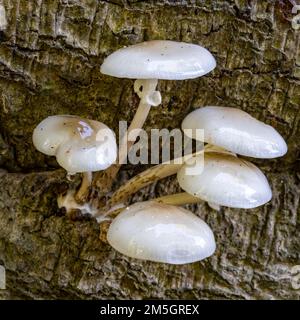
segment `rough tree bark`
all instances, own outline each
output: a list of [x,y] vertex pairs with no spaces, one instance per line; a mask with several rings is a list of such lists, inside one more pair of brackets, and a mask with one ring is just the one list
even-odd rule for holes
[[[0,180],[0,264],[5,266],[7,274],[7,290],[0,290],[0,298],[73,298],[78,299],[113,298],[205,298],[246,299],[299,298],[299,292],[291,283],[292,267],[300,264],[299,215],[300,79],[300,34],[291,28],[292,6],[289,1],[231,0],[227,1],[191,0],[148,1],[118,0],[3,0],[9,25],[0,35],[0,163],[2,170]],[[202,44],[216,56],[218,65],[215,71],[206,77],[185,81],[161,81],[159,85],[163,98],[163,105],[152,109],[145,128],[176,128],[187,113],[197,107],[205,105],[222,105],[238,107],[275,127],[288,142],[290,152],[283,158],[272,160],[253,160],[266,174],[270,180],[274,195],[272,202],[255,210],[238,210],[223,208],[221,212],[214,212],[205,204],[191,206],[194,212],[209,223],[216,236],[217,250],[215,255],[200,263],[178,266],[139,261],[122,256],[99,239],[99,227],[94,219],[68,217],[58,210],[56,202],[57,193],[69,183],[53,158],[44,156],[35,150],[31,141],[32,129],[46,116],[58,114],[73,114],[100,120],[117,131],[119,120],[131,120],[139,100],[133,92],[133,81],[116,79],[101,75],[98,69],[105,56],[120,47],[150,39],[170,39]],[[142,200],[180,190],[173,177],[142,190],[131,201]],[[141,170],[142,166],[126,166],[120,174],[119,184]]]

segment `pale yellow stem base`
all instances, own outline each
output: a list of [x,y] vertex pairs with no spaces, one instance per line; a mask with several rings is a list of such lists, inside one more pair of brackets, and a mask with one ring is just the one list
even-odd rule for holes
[[164,196],[154,199],[153,200],[158,202],[170,205],[181,206],[181,205],[192,204],[198,203],[202,201],[200,198],[196,197],[193,196],[185,192],[181,192],[183,193],[180,193]]
[[81,185],[75,196],[76,201],[77,201],[80,203],[86,202],[86,198],[87,198],[92,181],[92,172],[84,172],[82,175],[82,180]]
[[119,155],[116,163],[102,173],[102,172],[96,174],[93,184],[98,187],[101,185],[101,180],[103,180],[103,176],[105,177],[109,177],[109,183],[106,183],[106,187],[107,191],[110,190],[113,183],[114,182],[122,164],[124,163],[130,150],[132,146],[135,142],[147,118],[151,108],[151,106],[158,106],[161,102],[161,97],[159,91],[155,91],[158,81],[157,79],[144,79],[142,80],[136,80],[134,86],[134,90],[138,95],[141,99],[135,115],[119,147]]

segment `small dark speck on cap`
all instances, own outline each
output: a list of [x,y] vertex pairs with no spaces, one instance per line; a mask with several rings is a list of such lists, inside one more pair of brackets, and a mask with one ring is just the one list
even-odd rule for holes
[[43,131],[43,128],[40,128],[41,131]]

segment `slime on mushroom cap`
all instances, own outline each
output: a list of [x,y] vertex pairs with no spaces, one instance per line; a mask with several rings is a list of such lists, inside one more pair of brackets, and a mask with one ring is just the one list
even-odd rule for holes
[[181,264],[190,263],[204,259],[210,256],[214,253],[216,246],[213,232],[207,224],[193,213],[185,209],[152,201],[135,203],[124,210],[114,219],[109,228],[107,237],[108,241],[112,247],[123,254],[134,258],[172,264]]
[[216,62],[214,58],[208,50],[198,45],[181,42],[170,41],[166,40],[154,40],[141,43],[124,48],[118,50],[106,58],[101,67],[101,72],[105,74],[120,78],[145,79],[182,80],[196,78],[204,75],[213,70],[216,66]]
[[[282,156],[287,152],[287,146],[284,140],[278,132],[272,127],[254,118],[247,113],[239,109],[226,107],[207,106],[202,108],[196,109],[186,116],[182,123],[182,128],[190,138],[198,138],[193,135],[195,129],[204,129],[204,141],[211,144],[224,148],[230,151],[241,155],[259,158],[274,158]],[[192,131],[184,129],[193,129]]]
[[[185,163],[177,173],[178,182],[181,188],[192,195],[215,205],[246,209],[258,207],[270,201],[272,197],[272,192],[268,182],[264,174],[253,164],[245,160],[242,160],[234,156],[226,154],[211,153],[204,156],[204,165],[201,174],[189,175],[186,170],[188,167]],[[194,164],[197,165],[197,160]]]

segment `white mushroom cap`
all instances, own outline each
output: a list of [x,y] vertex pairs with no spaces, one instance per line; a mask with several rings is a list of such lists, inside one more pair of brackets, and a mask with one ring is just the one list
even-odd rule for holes
[[59,164],[66,170],[71,173],[75,173],[104,170],[116,161],[117,153],[117,146],[114,132],[104,124],[100,122],[92,120],[82,119],[78,117],[69,115],[60,115],[56,116],[51,116],[43,120],[35,129],[33,133],[33,143],[37,150],[48,155],[55,156]]
[[153,79],[180,80],[196,78],[204,75],[213,70],[216,65],[216,61],[210,52],[206,49],[198,45],[172,41],[160,40],[154,40],[134,45],[118,50],[107,57],[101,67],[101,73],[120,78],[143,79]]
[[163,204],[153,201],[147,201],[133,204],[120,213],[113,221],[108,230],[107,238],[110,245],[115,249],[123,254],[134,258],[159,262],[174,264],[184,264],[202,260],[210,256],[214,253],[216,247],[213,233],[209,226],[202,220],[194,214],[187,210],[179,207]]
[[[249,162],[230,155],[214,153],[204,154],[204,164],[202,173],[193,175],[190,175],[188,168],[192,165],[184,164],[178,172],[177,177],[179,183],[182,189],[188,193],[200,198],[205,201],[223,206],[238,208],[255,208],[268,202],[272,197],[272,192],[265,176],[256,166]],[[194,165],[199,165],[200,161],[195,157]]]
[[[273,158],[283,156],[287,151],[287,146],[284,140],[278,132],[272,127],[254,118],[247,113],[239,109],[226,107],[219,107],[209,106],[197,109],[186,116],[182,123],[182,129],[194,129],[204,129],[204,141],[211,144],[217,145],[230,151],[241,155],[259,158]],[[187,131],[186,134],[191,138],[196,138]]]

